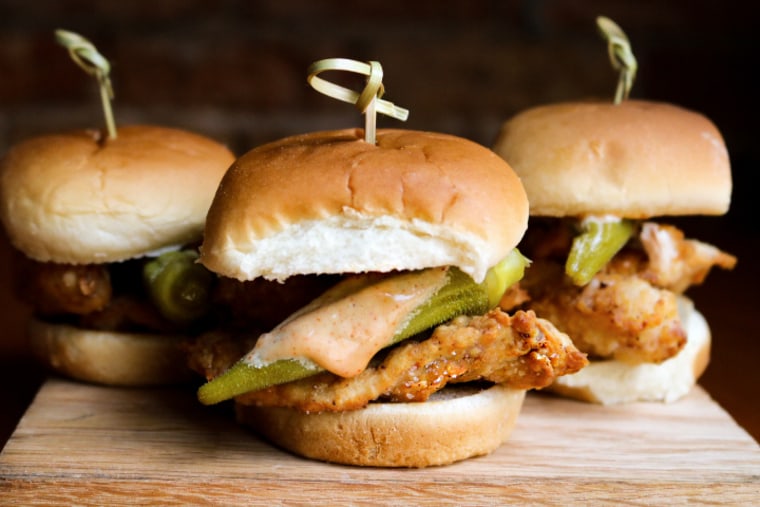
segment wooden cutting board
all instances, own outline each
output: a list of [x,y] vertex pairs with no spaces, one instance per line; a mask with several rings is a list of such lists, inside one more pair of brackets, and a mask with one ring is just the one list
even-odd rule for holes
[[354,505],[369,504],[392,505],[567,505],[572,504],[657,505],[692,502],[731,505],[760,505],[760,446],[700,388],[675,404],[644,403],[618,407],[601,407],[530,392],[510,441],[493,454],[449,466],[424,469],[370,469],[311,462],[276,450],[233,422],[230,406],[200,407],[191,391],[165,389],[151,390],[102,388],[51,378],[43,386],[0,455],[0,505]]

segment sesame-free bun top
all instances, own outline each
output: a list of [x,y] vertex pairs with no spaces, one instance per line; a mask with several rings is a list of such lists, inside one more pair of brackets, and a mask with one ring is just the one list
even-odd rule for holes
[[12,244],[29,257],[39,261],[78,264],[120,261],[200,240],[207,211],[222,175],[234,160],[234,156],[226,147],[206,137],[181,130],[151,126],[126,126],[118,129],[116,139],[108,139],[101,132],[83,130],[31,138],[12,147],[0,163],[0,217]]
[[297,274],[406,270],[455,264],[477,280],[513,249],[526,231],[528,214],[527,196],[518,178],[506,162],[484,146],[462,138],[444,134],[404,130],[378,130],[376,144],[365,142],[361,129],[316,132],[287,138],[257,147],[238,159],[225,174],[209,211],[200,260],[209,270],[243,281],[259,277],[281,280]]
[[628,218],[644,218],[669,215],[722,214],[728,210],[732,186],[729,158],[722,136],[713,123],[701,114],[669,104],[628,99],[619,104],[596,102],[571,102],[546,105],[522,111],[504,124],[493,146],[494,151],[506,159],[522,179],[531,203],[531,215],[548,216],[616,215]]

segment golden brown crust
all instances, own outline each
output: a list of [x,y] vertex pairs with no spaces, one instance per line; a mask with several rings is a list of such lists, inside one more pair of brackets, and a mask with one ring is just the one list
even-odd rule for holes
[[564,266],[559,263],[540,259],[533,263],[520,284],[531,296],[525,306],[553,323],[569,335],[578,348],[592,357],[613,359],[631,363],[651,362],[658,363],[676,355],[686,343],[686,335],[679,313],[678,297],[676,293],[653,285],[638,271],[630,271],[639,257],[635,255],[620,254],[611,261],[584,286],[577,286],[565,275]]
[[472,457],[490,453],[508,439],[514,427],[525,396],[525,391],[511,389],[498,385],[482,391],[465,387],[454,389],[448,388],[427,402],[417,403],[376,403],[364,409],[339,413],[329,412],[310,414],[287,408],[264,408],[235,404],[238,421],[253,428],[261,435],[276,445],[298,455],[317,460],[352,465],[386,467],[422,467],[444,465]]
[[669,104],[628,99],[620,104],[593,102],[572,102],[546,105],[521,112],[504,124],[494,144],[493,150],[506,159],[520,176],[529,196],[532,215],[555,216],[571,216],[611,214],[631,218],[644,218],[663,215],[722,214],[728,210],[732,185],[728,153],[720,132],[704,115]]
[[589,365],[577,373],[560,377],[547,389],[561,395],[589,402],[609,405],[645,401],[673,402],[688,394],[708,365],[710,356],[711,338],[710,330],[702,314],[693,308],[690,301],[682,297],[683,318],[687,328],[688,342],[678,355],[659,364],[650,363],[628,364],[621,361],[611,360],[591,361]]
[[423,268],[438,265],[457,265],[477,279],[516,245],[527,227],[527,200],[521,184],[509,165],[485,147],[464,139],[444,134],[399,130],[379,130],[376,145],[365,143],[360,130],[340,130],[294,136],[253,149],[237,160],[223,180],[208,215],[201,261],[213,271],[243,280],[260,276],[280,280],[297,273],[331,273]]
[[[482,316],[460,316],[436,328],[429,338],[418,342],[410,340],[395,347],[380,361],[353,377],[343,378],[327,373],[246,393],[237,397],[238,402],[251,405],[291,407],[307,412],[357,410],[378,399],[407,403],[425,401],[436,392],[451,384],[481,381],[503,385],[518,390],[540,389],[549,386],[557,377],[580,371],[588,362],[585,355],[576,349],[569,337],[544,319],[537,318],[533,312],[518,311],[511,317],[497,308]],[[227,351],[212,339],[210,345],[223,355]],[[203,345],[199,342],[195,353],[203,359]],[[206,364],[213,365],[214,361],[206,360]]]
[[14,246],[35,260],[77,264],[123,260],[161,249],[199,240],[214,189],[235,157],[227,148],[208,138],[181,130],[150,126],[127,126],[119,129],[116,140],[101,140],[97,131],[77,131],[31,138],[14,146],[0,162],[0,217]]
[[144,386],[173,384],[190,381],[194,376],[184,360],[184,354],[180,346],[184,337],[153,334],[123,333],[107,331],[86,330],[67,325],[48,323],[32,318],[28,324],[27,333],[31,350],[38,360],[58,373],[71,378],[93,383],[117,386]]

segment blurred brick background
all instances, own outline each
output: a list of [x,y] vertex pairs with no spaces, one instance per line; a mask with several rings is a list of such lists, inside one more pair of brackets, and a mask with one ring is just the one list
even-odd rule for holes
[[[0,154],[14,141],[49,130],[103,125],[96,82],[79,69],[52,37],[55,28],[67,28],[88,37],[111,62],[117,124],[144,122],[172,125],[198,130],[223,140],[238,152],[279,136],[316,129],[362,125],[361,117],[351,106],[320,95],[306,84],[306,67],[320,58],[339,57],[380,61],[385,69],[386,98],[412,110],[407,124],[381,117],[378,125],[441,130],[490,144],[502,120],[524,107],[554,101],[592,97],[613,98],[616,76],[608,62],[605,43],[597,33],[594,18],[601,13],[617,21],[630,37],[640,68],[632,96],[674,102],[703,112],[715,121],[728,141],[738,183],[747,181],[749,168],[757,163],[756,129],[746,116],[757,107],[751,75],[756,57],[758,19],[752,2],[737,1],[509,0],[372,0],[359,2],[295,0],[163,0],[116,2],[77,0],[0,0]],[[752,214],[739,194],[730,217]],[[748,186],[737,184],[739,193]]]
[[[113,2],[86,0],[0,0],[0,155],[15,141],[46,131],[103,125],[96,82],[79,69],[53,40],[53,29],[64,28],[86,35],[111,62],[117,124],[156,123],[192,129],[220,139],[240,154],[257,144],[285,135],[320,129],[362,126],[363,119],[351,106],[316,93],[306,84],[306,68],[315,60],[334,56],[382,62],[385,73],[386,98],[412,111],[406,125],[381,116],[379,127],[405,127],[455,133],[489,145],[503,120],[523,108],[548,102],[595,97],[612,99],[617,78],[608,61],[605,43],[596,31],[595,16],[602,14],[614,19],[628,34],[640,66],[632,97],[674,102],[706,113],[724,133],[732,158],[735,184],[733,206],[727,217],[698,219],[687,232],[708,240],[743,235],[752,245],[733,274],[716,273],[694,295],[698,299],[741,278],[748,285],[736,300],[745,300],[758,276],[754,258],[758,235],[751,178],[758,165],[757,81],[749,77],[756,72],[759,22],[755,2],[690,0],[457,0],[370,0],[361,2],[297,0],[136,0]],[[20,329],[25,315],[8,292],[7,244],[0,240],[0,305],[3,309],[1,351],[23,352]],[[725,333],[734,332],[729,318],[718,307],[707,316]],[[744,306],[751,307],[759,299],[754,294]],[[712,376],[724,374],[720,367],[711,367]],[[746,329],[737,329],[734,340],[746,335]]]

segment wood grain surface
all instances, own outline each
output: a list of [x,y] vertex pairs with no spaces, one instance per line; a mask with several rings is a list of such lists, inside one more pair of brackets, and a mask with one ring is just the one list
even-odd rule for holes
[[5,505],[421,505],[568,505],[572,504],[649,505],[704,503],[724,505],[760,505],[760,446],[700,387],[675,404],[644,403],[617,407],[601,407],[530,392],[510,441],[491,455],[443,467],[423,469],[377,469],[340,466],[304,460],[273,448],[233,422],[230,406],[201,407],[190,390],[147,390],[103,388],[52,378],[44,384],[0,455],[0,504]]

